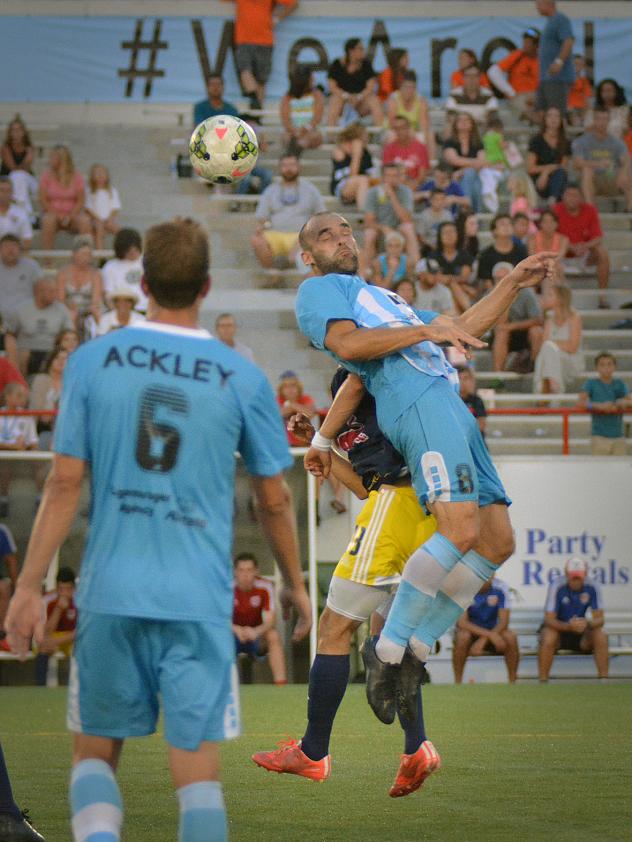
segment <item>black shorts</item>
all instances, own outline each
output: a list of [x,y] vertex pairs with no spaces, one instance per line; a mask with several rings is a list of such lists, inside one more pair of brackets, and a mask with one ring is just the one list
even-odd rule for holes
[[272,47],[255,44],[238,44],[235,53],[237,68],[240,73],[250,71],[259,84],[265,84],[270,76],[272,64]]
[[529,349],[528,334],[528,330],[517,330],[511,332],[509,342],[509,352],[518,352],[524,350]]
[[577,652],[582,651],[581,647],[582,633],[566,632],[561,632],[560,635],[559,649],[570,650]]

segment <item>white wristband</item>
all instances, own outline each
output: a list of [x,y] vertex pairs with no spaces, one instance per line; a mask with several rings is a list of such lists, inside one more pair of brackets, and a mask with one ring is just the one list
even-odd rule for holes
[[316,431],[313,437],[311,442],[311,446],[321,451],[325,452],[331,450],[331,446],[332,440],[325,437],[320,434],[320,432]]

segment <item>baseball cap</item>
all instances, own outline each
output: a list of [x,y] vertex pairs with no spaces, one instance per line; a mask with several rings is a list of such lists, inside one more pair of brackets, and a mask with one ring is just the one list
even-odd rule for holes
[[572,577],[585,578],[588,571],[588,565],[584,560],[578,557],[572,557],[566,562],[565,569],[567,576]]
[[290,370],[285,370],[279,377],[279,381],[282,381],[290,379],[298,379],[297,375],[294,371]]
[[539,40],[541,36],[540,32],[537,28],[533,27],[528,27],[523,33],[523,37],[529,37],[535,40]]

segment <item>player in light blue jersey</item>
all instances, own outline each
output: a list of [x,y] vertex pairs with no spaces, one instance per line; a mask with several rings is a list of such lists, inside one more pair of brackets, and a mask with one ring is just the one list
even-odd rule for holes
[[[535,285],[553,273],[553,253],[544,253],[522,260],[497,288],[457,319],[410,308],[397,294],[368,284],[358,276],[358,249],[350,224],[339,214],[323,213],[310,218],[299,234],[303,260],[315,274],[300,286],[295,307],[299,326],[315,347],[323,349],[361,377],[368,391],[375,397],[379,427],[407,462],[420,503],[429,507],[437,519],[437,531],[408,560],[389,616],[379,640],[370,641],[364,651],[367,670],[367,695],[373,710],[382,721],[392,723],[397,706],[407,719],[412,715],[416,689],[400,667],[407,647],[424,662],[435,639],[459,617],[481,585],[513,551],[513,535],[507,509],[509,502],[475,421],[456,391],[458,380],[439,345],[449,343],[469,356],[469,348],[485,346],[478,338],[495,323],[523,287]],[[330,443],[317,436],[305,462],[316,474],[328,472]],[[424,623],[435,601],[434,624]],[[452,571],[450,592],[441,590]]]
[[7,620],[10,647],[23,656],[42,633],[41,581],[55,552],[64,541],[76,511],[83,477],[90,465],[91,518],[77,598],[79,620],[69,688],[68,727],[75,733],[71,796],[73,835],[76,842],[114,842],[120,838],[123,807],[114,775],[124,738],[154,733],[161,699],[171,773],[180,803],[180,842],[218,842],[227,838],[226,818],[218,775],[218,741],[238,735],[240,725],[231,621],[233,596],[231,555],[235,451],[239,451],[254,482],[263,527],[286,580],[285,600],[299,609],[296,640],[309,632],[311,612],[300,569],[293,510],[282,473],[291,464],[286,435],[272,390],[261,370],[198,327],[199,307],[210,286],[208,240],[200,227],[187,219],[154,226],[146,235],[143,288],[149,297],[149,320],[141,326],[125,328],[83,345],[72,355],[67,366],[55,436],[55,456]]

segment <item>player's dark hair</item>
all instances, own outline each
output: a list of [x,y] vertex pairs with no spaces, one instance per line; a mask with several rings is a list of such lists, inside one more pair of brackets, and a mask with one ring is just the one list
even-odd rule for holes
[[598,108],[604,106],[603,93],[603,86],[610,83],[615,89],[615,96],[614,105],[617,106],[625,105],[627,102],[625,92],[621,85],[616,80],[609,78],[601,80],[596,89],[595,96],[595,104]]
[[511,217],[508,213],[500,212],[495,215],[491,221],[490,228],[493,233],[496,228],[498,222],[503,219],[508,219],[511,223]]
[[123,228],[114,236],[113,248],[116,258],[123,261],[131,248],[135,247],[142,251],[142,239],[140,234],[137,230],[130,228]]
[[259,565],[258,560],[255,554],[251,552],[242,552],[235,556],[233,564],[234,568],[242,561],[252,561],[256,567],[260,566]]
[[344,47],[345,59],[349,59],[349,54],[357,45],[361,43],[361,39],[357,37],[353,37],[344,42]]
[[594,363],[596,367],[601,359],[611,359],[615,366],[617,365],[617,360],[613,353],[605,351],[601,351],[595,358]]
[[146,233],[143,263],[145,280],[151,294],[159,306],[174,310],[184,309],[192,306],[208,281],[210,259],[209,244],[206,234],[199,224],[190,219],[177,219],[153,226]]
[[56,583],[70,583],[74,584],[76,580],[76,576],[75,571],[71,568],[67,566],[62,566],[58,571],[56,577]]
[[305,64],[298,64],[290,75],[288,93],[290,97],[299,99],[306,95],[311,90],[310,83],[312,75],[312,70],[310,66]]

